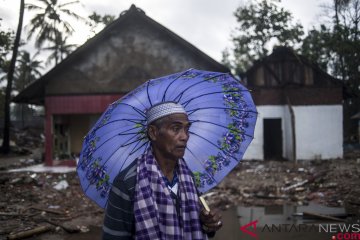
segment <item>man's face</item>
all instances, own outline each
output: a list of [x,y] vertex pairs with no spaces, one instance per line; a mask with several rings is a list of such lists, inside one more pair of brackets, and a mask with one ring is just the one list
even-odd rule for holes
[[160,123],[158,127],[153,126],[153,130],[155,131],[155,137],[151,137],[153,141],[152,140],[153,147],[157,149],[165,159],[177,160],[183,157],[185,152],[187,142],[189,138],[189,130],[190,124],[187,115],[183,114],[173,114],[168,116],[167,116],[160,120]]

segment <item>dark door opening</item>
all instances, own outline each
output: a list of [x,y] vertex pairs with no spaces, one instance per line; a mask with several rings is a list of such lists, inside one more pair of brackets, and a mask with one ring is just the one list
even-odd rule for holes
[[282,152],[283,154],[282,148],[283,144],[282,140],[281,119],[279,118],[277,119],[264,119],[264,159],[267,160],[271,159],[278,160],[282,159]]

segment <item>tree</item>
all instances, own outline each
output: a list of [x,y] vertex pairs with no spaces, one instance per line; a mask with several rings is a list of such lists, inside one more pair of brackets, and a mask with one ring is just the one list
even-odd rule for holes
[[283,46],[296,47],[301,41],[304,33],[301,24],[297,23],[292,23],[293,18],[291,13],[279,7],[275,3],[281,1],[259,0],[258,1],[249,3],[249,4],[240,6],[235,12],[234,14],[239,25],[237,32],[232,38],[234,46],[233,52],[234,58],[232,62],[232,67],[238,75],[239,74],[246,71],[254,61],[267,55],[272,46]]
[[5,93],[4,114],[4,130],[3,135],[2,152],[5,154],[9,153],[10,149],[10,106],[12,86],[15,68],[18,51],[18,49],[20,45],[20,41],[23,21],[24,11],[24,0],[20,0],[20,9],[18,26],[15,38],[15,40],[13,48],[12,58],[10,64],[8,74],[8,80]]
[[[32,82],[36,80],[37,78],[41,77],[41,72],[39,70],[43,68],[42,63],[43,62],[35,60],[35,59],[38,54],[31,56],[29,52],[25,51],[20,51],[20,57],[18,60],[18,64],[16,68],[14,80],[14,90],[21,91],[28,85]],[[15,113],[13,111],[13,115],[22,121],[22,127],[26,126],[25,125],[25,119],[30,119],[33,115],[33,109],[28,106],[30,105],[24,104],[16,104],[13,110]],[[18,111],[15,110],[18,109]]]
[[14,90],[21,91],[28,85],[32,82],[34,81],[42,75],[40,71],[43,67],[42,65],[42,61],[41,61],[36,60],[38,53],[33,56],[31,56],[29,52],[25,51],[21,51],[20,55],[20,59],[18,59],[18,65],[16,68],[14,82]]
[[[7,78],[7,74],[9,66],[8,53],[12,51],[11,50],[13,43],[14,35],[13,37],[13,32],[9,31],[5,31],[1,29],[0,30],[0,81],[4,80]],[[4,89],[0,87],[0,117],[3,118],[4,114]],[[0,20],[0,27],[1,25],[1,18]]]
[[80,2],[78,1],[73,1],[62,3],[60,3],[56,0],[37,0],[38,4],[26,4],[26,8],[30,11],[34,11],[38,13],[31,19],[30,24],[30,28],[28,38],[29,39],[34,35],[36,35],[36,47],[41,48],[45,41],[57,38],[57,34],[62,33],[67,35],[71,35],[74,31],[73,27],[71,26],[69,22],[65,20],[66,17],[70,17],[77,20],[83,20],[83,18],[66,7]]
[[356,121],[351,120],[351,116],[360,111],[360,41],[359,37],[360,7],[360,0],[334,0],[332,5],[328,7],[324,10],[331,11],[331,21],[327,24],[323,24],[318,28],[314,28],[309,33],[304,40],[301,50],[303,54],[317,63],[321,68],[329,73],[343,82],[345,91],[344,100],[344,138],[347,143],[356,131],[357,127]]
[[87,19],[86,24],[90,27],[90,31],[92,35],[94,35],[99,31],[103,29],[104,27],[108,25],[115,20],[115,17],[116,16],[107,14],[101,15],[95,12],[92,13],[92,14],[88,16],[88,21]]
[[330,24],[322,24],[319,29],[313,28],[305,38],[301,49],[302,53],[319,64],[325,71],[342,80],[347,84],[356,92],[360,93],[359,84],[359,71],[358,67],[360,64],[359,52],[360,52],[359,30],[360,14],[360,0],[334,0],[333,4],[330,8],[333,12],[332,20]]
[[346,94],[344,104],[344,136],[345,142],[359,142],[356,138],[357,122],[351,119],[351,117],[360,111],[360,49],[360,33],[359,29],[360,15],[360,0],[349,0],[345,1],[335,0],[334,5],[335,17],[334,15],[333,34],[331,40],[331,51],[333,56],[332,61],[332,73],[339,78],[342,79],[346,90]]
[[[13,32],[9,31],[0,30],[0,75],[2,74],[6,74],[8,71],[10,61],[8,59],[9,51],[10,53],[13,46],[14,39]],[[1,22],[1,18],[0,20]],[[0,25],[1,27],[1,23]]]
[[222,58],[221,63],[229,69],[232,69],[232,63],[230,59],[231,57],[230,50],[227,48],[223,50],[222,53]]
[[[234,60],[229,60],[230,53],[225,50],[223,53],[223,63],[228,65],[230,63],[236,75],[243,75],[255,61],[268,55],[269,50],[277,46],[282,46],[296,48],[302,40],[303,33],[303,27],[298,23],[292,23],[293,19],[292,14],[275,4],[281,1],[261,0],[247,4],[243,5],[238,8],[234,14],[239,25],[238,31],[236,35],[232,37],[234,48],[233,52]],[[291,118],[292,140],[293,155],[291,159],[296,160],[296,139],[294,110],[286,89],[286,85],[282,84],[284,92],[284,96],[287,101]],[[280,79],[274,71],[274,79]]]
[[71,53],[73,49],[78,45],[74,44],[66,44],[67,38],[66,36],[64,39],[61,33],[57,33],[55,38],[54,39],[50,38],[48,42],[53,43],[49,46],[41,49],[44,50],[50,51],[52,52],[49,56],[47,60],[48,65],[53,59],[55,62],[55,64],[57,64],[61,61],[65,59],[65,57]]
[[87,25],[89,25],[92,29],[91,31],[95,33],[95,28],[99,26],[99,25],[106,26],[115,20],[115,17],[116,16],[107,14],[101,15],[95,12],[92,13],[92,14],[88,16],[89,20],[87,21]]
[[321,23],[319,29],[314,28],[308,32],[307,36],[304,39],[302,45],[300,49],[301,54],[305,56],[312,62],[317,63],[320,68],[326,72],[328,72],[329,68],[331,64],[329,60],[332,54],[329,48],[330,40],[332,36],[331,30],[325,25]]

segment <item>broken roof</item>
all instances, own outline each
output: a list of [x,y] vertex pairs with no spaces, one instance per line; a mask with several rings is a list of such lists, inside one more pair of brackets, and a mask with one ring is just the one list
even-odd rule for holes
[[[109,37],[114,29],[120,29],[120,31],[125,24],[127,24],[129,19],[139,19],[144,23],[166,34],[168,38],[175,42],[183,48],[195,55],[199,56],[204,61],[218,71],[229,72],[228,68],[216,61],[194,46],[176,34],[152,19],[146,15],[144,11],[138,8],[134,4],[128,10],[121,13],[119,18],[114,21],[107,26],[100,32],[77,49],[64,60],[53,68],[40,78],[28,86],[13,99],[14,102],[35,104],[43,106],[46,93],[45,88],[49,81],[59,74],[60,74],[77,61],[79,57],[85,54],[89,49],[93,49],[105,39]],[[126,19],[127,23],[124,23]]]

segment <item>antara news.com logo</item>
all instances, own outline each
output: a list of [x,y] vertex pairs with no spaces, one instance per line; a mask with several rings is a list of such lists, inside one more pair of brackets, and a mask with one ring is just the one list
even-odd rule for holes
[[296,232],[301,233],[299,232],[316,233],[326,233],[332,235],[331,240],[360,240],[360,223],[346,224],[285,224],[266,224],[261,228],[257,230],[257,226],[258,220],[255,220],[245,225],[240,227],[240,229],[243,233],[260,240],[257,234],[259,230],[262,233],[292,233]]

